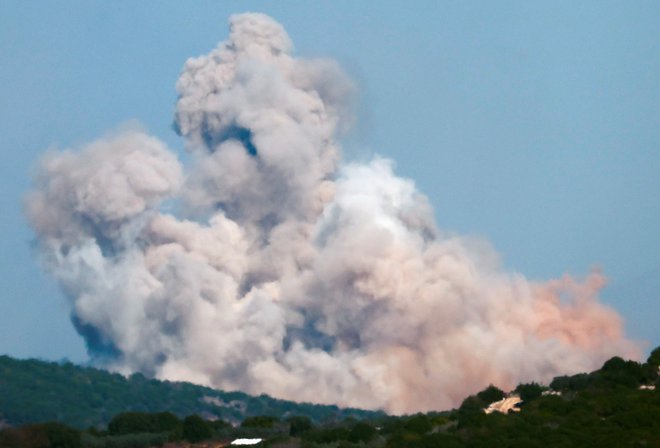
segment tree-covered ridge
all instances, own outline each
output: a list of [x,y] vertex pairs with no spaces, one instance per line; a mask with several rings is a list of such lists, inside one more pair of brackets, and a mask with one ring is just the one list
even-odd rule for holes
[[[651,353],[646,363],[639,363],[615,357],[605,362],[601,369],[588,373],[557,377],[546,387],[533,383],[519,385],[515,391],[523,400],[520,412],[504,415],[497,412],[487,415],[481,410],[490,403],[479,394],[466,398],[459,409],[452,414],[455,428],[441,435],[434,436],[426,435],[422,439],[451,437],[451,442],[446,446],[471,446],[562,447],[577,446],[612,447],[639,446],[660,447],[660,346]],[[411,446],[437,446],[424,444]]]
[[317,422],[341,419],[350,416],[357,418],[373,417],[379,413],[352,409],[342,409],[336,406],[317,405],[280,400],[264,395],[256,397],[240,392],[226,392],[182,382],[172,382],[149,379],[140,374],[135,374],[127,378],[122,375],[88,367],[82,367],[69,363],[57,363],[34,360],[19,360],[6,356],[0,356],[0,422],[12,425],[51,421],[56,421],[78,428],[107,425],[114,416],[122,412],[133,411],[151,413],[168,411],[180,417],[195,414],[208,418],[216,418],[237,423],[249,416],[270,415],[282,418],[292,414],[307,416]]
[[0,433],[0,446],[10,448],[59,447],[64,448],[146,448],[159,446],[171,448],[197,446],[225,446],[234,438],[260,438],[264,440],[257,446],[288,448],[388,448],[401,447],[420,448],[443,447],[660,447],[660,347],[654,350],[646,363],[639,363],[615,357],[609,360],[598,371],[554,378],[549,387],[533,383],[519,385],[512,393],[523,399],[519,412],[485,414],[484,409],[490,404],[507,398],[504,392],[493,386],[466,398],[457,410],[405,416],[372,415],[363,419],[348,417],[320,422],[291,412],[287,416],[257,415],[244,418],[241,423],[232,425],[220,419],[210,420],[192,414],[182,419],[171,413],[124,412],[114,416],[105,428],[79,431],[56,422],[6,429]]

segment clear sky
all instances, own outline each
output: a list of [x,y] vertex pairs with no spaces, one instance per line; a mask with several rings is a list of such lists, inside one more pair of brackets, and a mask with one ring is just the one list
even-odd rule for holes
[[582,276],[598,265],[611,280],[602,298],[623,315],[630,336],[648,341],[648,347],[660,345],[660,57],[660,2],[559,1],[407,2],[317,2],[43,1],[5,0],[0,3],[0,131],[2,202],[0,262],[0,352],[20,357],[86,360],[84,345],[71,326],[65,299],[51,280],[41,273],[31,248],[32,235],[21,212],[22,196],[30,186],[30,171],[46,148],[78,147],[131,120],[136,120],[174,149],[184,146],[171,129],[176,80],[186,58],[206,53],[227,36],[227,17],[234,12],[257,11],[269,14],[286,27],[300,56],[329,56],[339,60],[360,85],[357,128],[344,143],[348,158],[378,153],[396,160],[398,174],[412,178],[433,204],[441,229],[488,238],[499,252],[507,269],[541,281],[567,273]]

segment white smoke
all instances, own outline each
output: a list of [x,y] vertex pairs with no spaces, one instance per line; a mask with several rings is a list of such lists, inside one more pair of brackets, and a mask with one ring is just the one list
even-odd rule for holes
[[[497,255],[487,243],[437,231],[429,204],[410,181],[394,176],[392,162],[380,158],[341,166],[336,137],[351,124],[350,104],[356,88],[333,61],[297,59],[291,55],[292,43],[281,25],[259,13],[232,16],[229,39],[207,55],[187,61],[177,85],[176,127],[195,157],[184,178],[182,166],[162,142],[137,130],[106,137],[77,152],[56,152],[45,155],[26,203],[27,214],[36,232],[46,268],[59,281],[71,300],[73,320],[97,362],[123,372],[141,371],[159,377],[298,400],[382,409],[396,413],[448,408],[492,382],[506,389],[521,381],[546,380],[557,374],[591,369],[614,354],[635,356],[638,348],[623,336],[620,316],[596,300],[605,278],[596,271],[582,283],[567,278],[538,284],[499,268]],[[163,203],[175,199],[181,206],[177,216],[163,212]]]

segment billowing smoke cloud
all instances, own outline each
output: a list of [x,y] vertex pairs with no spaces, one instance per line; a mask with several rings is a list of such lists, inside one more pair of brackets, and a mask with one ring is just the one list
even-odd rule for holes
[[[278,23],[258,13],[231,17],[229,39],[207,55],[187,61],[179,81],[174,125],[195,157],[186,170],[164,144],[138,130],[105,137],[79,151],[52,152],[44,158],[25,206],[46,266],[71,299],[73,321],[97,362],[123,372],[140,371],[150,375],[290,399],[384,409],[395,413],[448,408],[491,382],[505,389],[521,381],[546,380],[557,374],[591,369],[613,354],[636,356],[637,348],[623,336],[620,316],[597,301],[605,278],[596,271],[581,283],[568,277],[540,284],[500,269],[497,255],[485,242],[448,234],[435,228],[432,209],[411,181],[395,176],[391,161],[376,157],[370,162],[341,164],[336,137],[351,124],[350,104],[356,88],[333,61],[294,59],[288,35]],[[176,208],[176,215],[163,211]]]

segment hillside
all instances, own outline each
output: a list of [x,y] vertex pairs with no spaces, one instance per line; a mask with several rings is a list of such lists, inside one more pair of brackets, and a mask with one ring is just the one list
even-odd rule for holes
[[197,413],[207,418],[219,418],[227,421],[238,422],[249,416],[269,415],[281,418],[291,415],[307,416],[314,421],[319,422],[353,417],[359,419],[376,417],[380,413],[351,409],[341,409],[335,406],[318,405],[280,400],[264,395],[256,397],[240,392],[226,392],[183,382],[158,381],[136,374],[127,378],[118,374],[87,367],[82,367],[69,363],[58,363],[35,360],[19,360],[6,356],[0,356],[0,421],[7,425],[18,425],[35,422],[58,421],[74,427],[105,426],[116,414],[127,411],[154,412],[169,411],[181,417]]
[[[534,383],[521,385],[509,396],[519,396],[523,400],[518,409],[505,415],[499,412],[485,413],[483,408],[501,398],[488,389],[474,396],[468,397],[454,414],[456,427],[451,431],[435,436],[437,440],[449,440],[448,446],[462,446],[569,447],[576,446],[619,447],[660,447],[660,347],[654,350],[646,363],[639,363],[616,357],[609,360],[595,372],[556,377],[547,388]],[[421,444],[413,446],[438,446]]]
[[[148,380],[138,374],[128,379],[99,370],[35,361],[19,361],[0,356],[0,409],[7,420],[20,409],[25,421],[65,420],[75,418],[84,420],[84,412],[104,415],[107,420],[112,410],[123,406],[144,412],[121,413],[112,417],[109,425],[84,431],[75,430],[57,423],[28,425],[0,430],[0,446],[11,448],[147,448],[156,447],[225,446],[236,438],[263,438],[259,446],[287,448],[350,448],[519,447],[660,447],[660,347],[655,349],[645,364],[613,357],[595,372],[557,377],[547,386],[534,383],[522,384],[508,394],[492,385],[478,393],[467,397],[458,409],[405,416],[390,416],[362,411],[342,410],[330,406],[304,405],[242,394],[219,392],[185,383],[171,383]],[[208,417],[226,412],[235,423],[247,414],[236,427],[219,420],[211,421],[192,415],[182,419],[168,413],[153,413],[166,408],[180,415],[201,412]]]

